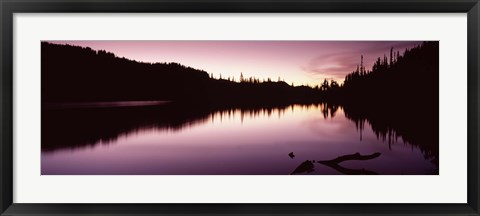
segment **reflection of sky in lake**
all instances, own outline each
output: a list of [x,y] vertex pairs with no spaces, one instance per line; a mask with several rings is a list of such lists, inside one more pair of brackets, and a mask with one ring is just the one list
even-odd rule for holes
[[[236,111],[213,113],[206,122],[177,130],[141,129],[122,136],[110,143],[93,145],[82,148],[62,149],[50,152],[42,152],[42,174],[241,174],[289,174],[305,160],[329,160],[344,155],[358,153],[368,155],[377,152],[382,153],[378,158],[362,161],[346,161],[339,164],[350,169],[366,169],[381,174],[429,174],[436,173],[438,168],[422,155],[418,148],[400,141],[390,145],[377,139],[370,126],[366,125],[360,142],[360,134],[352,121],[346,119],[340,107],[334,117],[323,118],[320,106],[292,106],[284,110],[274,109],[269,112],[265,110],[253,113]],[[316,163],[314,174],[341,174],[332,168]],[[296,155],[292,160],[288,155],[291,151]]]

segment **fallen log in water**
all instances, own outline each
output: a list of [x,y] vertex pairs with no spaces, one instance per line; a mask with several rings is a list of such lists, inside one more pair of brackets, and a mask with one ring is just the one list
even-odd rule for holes
[[376,173],[376,172],[364,169],[351,169],[340,166],[339,163],[346,161],[353,160],[370,160],[378,157],[382,154],[378,152],[370,155],[361,155],[358,153],[347,155],[341,156],[331,160],[319,161],[317,162],[319,163],[330,167],[336,170],[341,173],[349,175],[375,175],[379,173]]
[[373,159],[380,156],[382,154],[378,152],[370,155],[360,155],[358,152],[354,154],[341,156],[331,160],[323,161],[318,161],[321,162],[338,163],[349,160],[368,160]]

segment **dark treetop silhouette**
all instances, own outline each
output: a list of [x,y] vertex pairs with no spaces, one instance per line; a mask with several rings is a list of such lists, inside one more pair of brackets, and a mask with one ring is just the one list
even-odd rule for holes
[[[261,81],[255,77],[241,79],[237,81],[229,79],[215,79],[209,76],[207,72],[175,63],[145,63],[117,57],[112,53],[74,46],[42,42],[41,49],[42,89],[42,150],[47,151],[63,148],[93,144],[100,140],[112,140],[123,134],[130,133],[142,128],[178,129],[188,125],[206,121],[211,114],[217,112],[228,112],[234,109],[240,109],[244,112],[255,112],[266,109],[285,109],[292,104],[309,104],[324,103],[326,108],[323,112],[324,117],[333,116],[339,107],[343,107],[346,117],[355,122],[361,135],[365,122],[369,123],[377,136],[390,144],[399,138],[420,148],[427,158],[438,164],[438,116],[439,42],[425,42],[414,48],[405,50],[402,54],[392,48],[389,57],[378,58],[371,70],[367,70],[363,65],[363,55],[357,69],[346,76],[344,84],[326,80],[318,86],[292,86],[283,81]],[[167,105],[127,109],[118,108],[87,109],[52,109],[53,105],[67,103],[100,102],[106,101],[168,101]],[[188,109],[194,105],[195,109]]]
[[270,80],[263,82],[253,77],[242,79],[238,83],[227,79],[216,79],[210,78],[207,72],[184,66],[177,63],[157,63],[153,64],[139,62],[117,57],[112,53],[74,46],[53,44],[42,42],[42,103],[72,102],[113,101],[130,101],[163,100],[190,103],[212,103],[216,105],[222,105],[272,104],[309,103],[319,101],[319,91],[305,86],[293,87],[282,81],[274,82]]
[[402,137],[404,141],[423,145],[426,157],[433,157],[438,161],[439,125],[439,42],[425,42],[414,48],[405,50],[402,56],[391,48],[389,61],[385,55],[383,59],[378,58],[372,69],[367,71],[361,62],[356,71],[347,75],[343,86],[339,87],[330,85],[325,94],[325,100],[331,103],[342,105],[347,117],[356,122],[358,128],[362,130],[365,121],[369,122],[377,135],[391,144],[393,140]]

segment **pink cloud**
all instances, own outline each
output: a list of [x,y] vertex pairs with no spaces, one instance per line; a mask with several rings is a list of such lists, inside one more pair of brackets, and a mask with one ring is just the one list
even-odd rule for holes
[[204,70],[217,76],[238,78],[241,72],[247,76],[254,76],[261,79],[270,78],[274,80],[280,77],[289,83],[301,84],[306,83],[316,85],[320,79],[327,78],[343,81],[344,76],[354,70],[360,62],[360,55],[364,54],[364,65],[369,69],[377,57],[387,54],[392,46],[402,52],[407,47],[411,47],[421,42],[413,41],[49,41],[56,43],[76,45],[91,48],[95,50],[105,50],[113,53],[117,56],[144,62],[175,62],[195,68]]

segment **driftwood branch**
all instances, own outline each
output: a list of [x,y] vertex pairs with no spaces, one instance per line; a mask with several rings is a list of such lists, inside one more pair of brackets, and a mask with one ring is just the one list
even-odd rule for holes
[[318,161],[318,163],[325,165],[334,169],[341,173],[349,175],[375,175],[379,173],[376,173],[376,172],[364,169],[351,169],[340,166],[339,163],[350,160],[370,160],[378,157],[382,154],[378,152],[370,155],[361,155],[358,153],[347,155],[341,156],[331,160],[322,161]]
[[335,163],[337,164],[345,161],[352,160],[368,160],[373,159],[380,156],[382,154],[377,152],[378,153],[376,153],[369,155],[360,155],[359,153],[355,153],[355,154],[341,156],[331,160],[323,161],[318,161],[320,162]]
[[[375,175],[379,173],[364,169],[351,169],[340,166],[339,163],[346,161],[353,160],[370,160],[378,157],[382,154],[378,152],[370,155],[361,155],[358,153],[347,155],[341,156],[331,160],[317,161],[317,163],[323,164],[336,170],[341,173],[349,175]],[[315,160],[306,160],[299,165],[291,174],[293,175],[295,174],[310,173],[314,171],[314,166]]]

